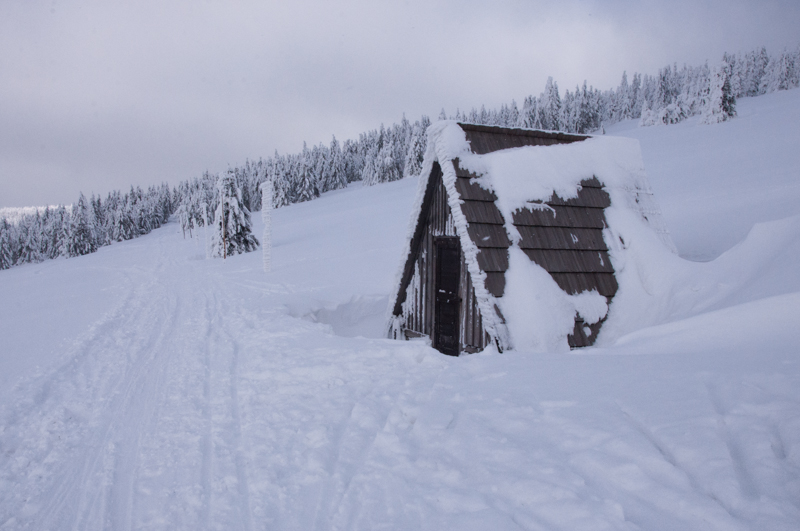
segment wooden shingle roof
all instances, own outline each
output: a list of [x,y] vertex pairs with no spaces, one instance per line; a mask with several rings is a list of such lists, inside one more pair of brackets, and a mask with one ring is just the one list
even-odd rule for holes
[[[577,198],[564,200],[554,194],[548,201],[532,203],[530,207],[514,212],[512,223],[520,234],[519,246],[531,260],[546,270],[564,291],[571,294],[595,290],[610,300],[617,291],[617,285],[602,233],[606,225],[603,209],[610,206],[610,198],[596,178],[581,181],[582,188]],[[486,273],[485,288],[495,297],[502,298],[505,288],[505,272],[508,268],[508,252],[511,242],[504,226],[505,221],[496,204],[496,194],[471,181],[479,176],[461,168],[455,158],[454,164],[462,211],[468,223],[468,234],[480,251],[477,256],[479,268]],[[517,147],[551,145],[584,141],[588,136],[551,132],[490,127],[470,124],[460,124],[474,154],[483,154]],[[591,343],[584,335],[569,338],[570,346],[585,346]]]

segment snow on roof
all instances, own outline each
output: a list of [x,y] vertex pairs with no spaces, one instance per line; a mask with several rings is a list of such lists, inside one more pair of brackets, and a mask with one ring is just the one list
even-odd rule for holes
[[[567,350],[567,336],[572,332],[576,313],[588,324],[596,323],[608,314],[607,299],[593,290],[571,295],[561,290],[551,275],[525,255],[519,247],[520,234],[512,222],[514,212],[524,208],[550,208],[545,204],[554,194],[565,200],[577,198],[583,181],[595,177],[609,196],[611,204],[606,210],[609,227],[603,233],[614,270],[618,272],[625,266],[626,239],[643,233],[636,225],[645,225],[645,231],[669,251],[676,252],[653,197],[644,169],[638,141],[619,137],[576,137],[577,141],[557,145],[516,147],[480,154],[474,152],[462,127],[455,121],[438,121],[428,128],[428,145],[406,244],[406,256],[411,250],[411,242],[419,223],[424,197],[435,161],[441,166],[449,204],[486,330],[502,350],[515,347],[542,351]],[[480,251],[467,231],[468,223],[460,206],[463,202],[456,187],[457,174],[454,162],[461,168],[479,176],[471,180],[497,196],[495,203],[505,220],[505,228],[511,242],[505,292],[502,297],[494,297],[485,287],[486,274],[481,270],[477,257]],[[401,268],[398,287],[403,274]]]

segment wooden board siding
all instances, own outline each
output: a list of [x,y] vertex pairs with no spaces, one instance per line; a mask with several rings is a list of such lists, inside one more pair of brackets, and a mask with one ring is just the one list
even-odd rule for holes
[[[433,332],[434,306],[434,287],[435,277],[432,267],[434,256],[434,238],[438,236],[457,236],[447,201],[446,191],[439,172],[439,178],[434,181],[427,207],[427,215],[422,223],[422,230],[413,268],[414,272],[409,284],[410,288],[416,286],[415,299],[403,305],[402,312],[405,318],[406,328],[423,335],[431,336]],[[400,315],[396,310],[395,314]]]
[[467,352],[477,352],[482,350],[489,344],[489,338],[483,328],[481,315],[475,295],[475,290],[462,253],[462,264],[460,289],[461,305],[461,327],[460,331],[461,335],[460,342],[463,350]]
[[[447,200],[447,192],[440,177],[436,183],[431,195],[420,241],[419,251],[415,260],[413,274],[406,290],[406,298],[401,310],[405,318],[405,328],[413,334],[431,336],[434,330],[435,278],[433,267],[435,257],[434,238],[441,236],[457,236]],[[482,350],[488,342],[488,338],[484,332],[482,322],[470,276],[462,251],[461,256],[461,269],[459,285],[460,309],[460,325],[459,330],[461,349],[472,352]]]

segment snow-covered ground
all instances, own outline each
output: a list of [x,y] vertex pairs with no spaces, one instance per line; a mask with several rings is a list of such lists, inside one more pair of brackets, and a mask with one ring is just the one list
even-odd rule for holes
[[273,212],[273,272],[262,272],[260,252],[221,260],[204,260],[203,241],[183,239],[176,223],[85,257],[27,265],[0,272],[0,529],[450,529],[795,530],[800,528],[800,350],[795,339],[800,310],[800,127],[800,89],[739,101],[739,119],[713,126],[685,124],[640,129],[627,122],[606,132],[639,138],[650,179],[681,256],[713,261],[701,264],[675,259],[642,266],[643,283],[662,307],[619,325],[602,346],[565,354],[489,353],[449,359],[419,341],[392,341],[380,338],[416,185],[415,179],[369,188],[355,187]]

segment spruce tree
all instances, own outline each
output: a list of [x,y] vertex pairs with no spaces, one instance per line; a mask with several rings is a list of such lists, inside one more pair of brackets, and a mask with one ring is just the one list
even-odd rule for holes
[[723,68],[719,68],[714,73],[711,80],[708,103],[703,112],[701,123],[706,124],[712,124],[725,121],[736,115],[735,104],[735,98],[732,93],[726,70]]
[[0,218],[0,270],[7,269],[13,265],[12,254],[12,248],[11,227],[5,218]]
[[347,178],[344,157],[337,140],[334,135],[332,139],[328,152],[329,157],[327,163],[325,176],[326,185],[326,189],[331,190],[341,189],[347,187]]
[[233,169],[219,177],[218,186],[219,203],[215,213],[213,233],[211,239],[211,255],[224,258],[228,256],[252,251],[258,248],[259,242],[252,233],[252,225],[249,210],[243,205],[241,192],[236,185]]
[[90,218],[90,213],[85,196],[81,192],[78,202],[73,206],[70,218],[69,230],[67,244],[67,257],[74,257],[92,253],[97,250],[97,245],[94,238],[94,232]]
[[304,141],[304,147],[296,169],[297,196],[295,202],[302,202],[314,199],[320,196],[320,193],[317,180],[313,174],[313,162],[309,151]]
[[424,158],[426,146],[426,132],[423,128],[421,122],[416,122],[413,127],[404,166],[404,177],[414,176],[418,176],[422,169],[422,163]]
[[559,95],[558,86],[556,82],[554,82],[552,77],[548,77],[544,93],[540,97],[541,127],[546,130],[561,130],[560,120],[561,112],[561,99]]

